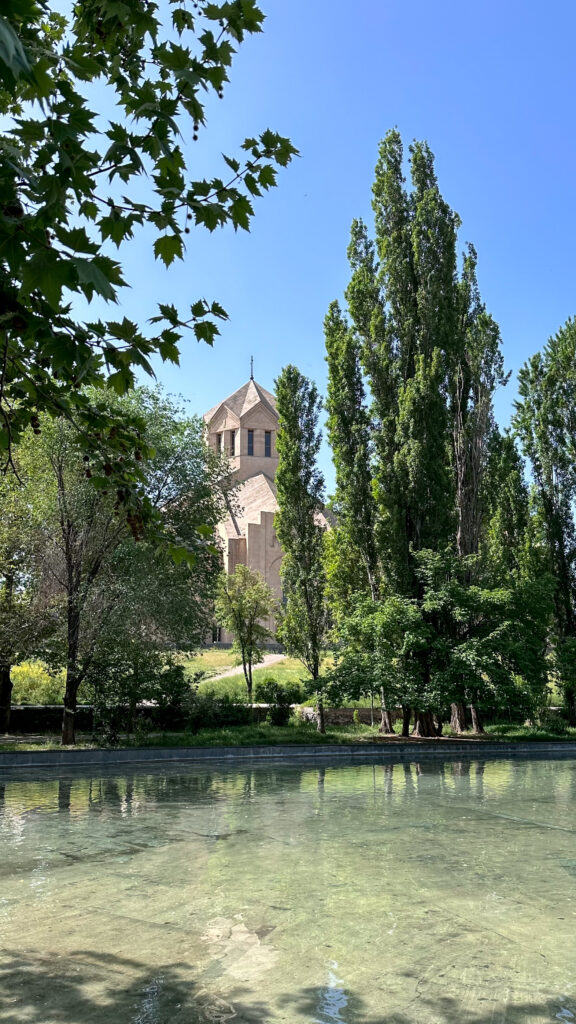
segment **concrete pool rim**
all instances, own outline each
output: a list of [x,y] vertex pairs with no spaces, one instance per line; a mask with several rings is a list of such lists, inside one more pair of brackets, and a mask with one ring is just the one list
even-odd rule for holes
[[553,741],[499,742],[479,740],[402,741],[366,746],[358,744],[316,745],[309,744],[213,747],[127,747],[78,750],[22,751],[0,752],[0,778],[3,770],[151,765],[185,764],[196,765],[218,764],[229,766],[238,763],[282,763],[286,765],[295,765],[306,762],[321,763],[385,763],[426,759],[487,760],[495,758],[513,758],[524,759],[561,756],[565,758],[576,758],[576,741]]

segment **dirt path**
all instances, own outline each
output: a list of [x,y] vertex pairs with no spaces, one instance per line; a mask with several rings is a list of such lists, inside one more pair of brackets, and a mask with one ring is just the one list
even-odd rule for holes
[[[265,654],[263,661],[253,666],[253,669],[267,668],[285,659],[287,655],[278,653]],[[242,667],[239,665],[213,675],[206,677],[206,681],[211,681],[236,675],[242,672]]]

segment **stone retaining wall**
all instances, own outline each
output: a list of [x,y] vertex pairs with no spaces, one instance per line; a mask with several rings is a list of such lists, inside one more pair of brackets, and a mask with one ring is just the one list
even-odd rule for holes
[[266,746],[207,748],[120,748],[104,749],[2,752],[0,747],[0,778],[8,771],[73,768],[84,769],[97,766],[100,772],[108,766],[115,771],[120,765],[131,766],[151,764],[225,764],[247,762],[253,763],[310,764],[366,763],[421,762],[431,758],[435,760],[487,760],[503,758],[526,759],[576,759],[576,743],[572,741],[556,742],[521,742],[515,743],[466,740],[403,741],[396,739],[371,744]]
[[[62,725],[63,705],[12,705],[10,719],[10,732],[24,735],[34,733],[59,733]],[[76,729],[81,732],[93,732],[93,707],[89,705],[78,705],[76,712]]]
[[[343,725],[352,724],[355,719],[354,717],[357,711],[357,720],[362,724],[371,724],[371,712],[370,708],[360,708],[356,709],[348,708],[324,708],[324,719],[326,725]],[[303,719],[310,722],[317,723],[318,713],[314,707],[300,707],[298,713]],[[375,706],[373,714],[374,722],[377,726],[381,719],[380,708]],[[395,720],[394,712],[391,712],[393,720]]]

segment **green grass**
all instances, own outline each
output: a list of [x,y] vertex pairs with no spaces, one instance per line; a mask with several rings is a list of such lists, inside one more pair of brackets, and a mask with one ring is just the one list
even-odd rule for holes
[[[173,732],[153,733],[143,736],[123,737],[119,747],[211,747],[310,744],[334,745],[355,743],[364,744],[387,741],[378,732],[378,726],[355,724],[328,727],[324,735],[318,734],[315,725],[295,717],[284,727],[276,727],[265,723],[226,727],[201,729],[197,733],[185,732]],[[491,740],[503,740],[511,742],[532,741],[557,741],[576,740],[576,728],[571,728],[561,735],[552,731],[519,725],[495,724],[486,727],[486,735],[480,738],[469,733],[454,738],[458,739]],[[59,738],[53,735],[18,742],[8,741],[0,743],[0,752],[6,752],[36,750],[41,751],[61,749]],[[77,745],[68,749],[106,749],[105,744],[99,744],[87,736],[80,736]],[[450,739],[449,729],[445,734],[445,738]]]
[[[254,688],[259,681],[267,680],[272,678],[280,684],[293,683],[299,684],[301,680],[306,678],[307,672],[301,664],[294,659],[287,659],[267,667],[254,667],[253,672],[253,682]],[[241,671],[236,674],[217,680],[205,679],[200,683],[199,692],[213,692],[218,698],[226,695],[234,699],[247,700],[247,690],[244,675]],[[302,694],[304,697],[304,689],[302,685]]]
[[566,727],[565,731],[557,731],[548,728],[507,723],[489,725],[485,727],[489,739],[513,741],[553,741],[576,740],[576,728]]
[[190,657],[182,655],[181,662],[185,667],[187,674],[191,675],[195,672],[201,671],[205,672],[209,675],[235,667],[241,663],[238,655],[230,650],[223,650],[215,648],[207,648]]
[[[301,685],[302,699],[306,696],[304,688],[310,677],[303,664],[296,659],[287,657],[281,661],[267,667],[253,667],[253,682],[254,688],[259,681],[273,679],[283,685],[288,683]],[[200,683],[199,692],[212,692],[219,697],[227,695],[234,699],[246,700],[247,696],[246,685],[243,672],[239,671],[238,673],[218,680],[205,679]],[[326,659],[323,663],[323,668],[331,663],[331,659]]]
[[[212,649],[208,648],[191,657],[182,656],[182,661],[189,676],[198,671],[206,672],[206,677],[199,685],[200,692],[212,691],[217,697],[226,695],[232,698],[247,699],[246,686],[239,655],[229,650]],[[288,657],[268,667],[255,666],[253,670],[254,686],[258,680],[273,678],[280,683],[298,683],[309,675],[300,661]],[[238,668],[238,672],[223,679],[211,679],[211,675],[215,675],[232,668]]]
[[[202,729],[196,733],[186,732],[175,732],[153,733],[146,736],[123,738],[119,747],[208,747],[274,745],[325,743],[332,744],[369,741],[377,737],[377,729],[361,725],[336,726],[328,727],[324,735],[319,734],[313,724],[294,718],[286,727],[275,727],[266,723],[227,727]],[[4,742],[0,744],[0,752],[62,749],[57,737],[52,736],[23,742]],[[67,749],[102,749],[106,745],[91,742],[80,737],[80,742]]]
[[[18,741],[8,740],[0,742],[0,753],[22,751],[30,751],[61,750],[62,746],[59,737],[53,735]],[[75,750],[100,749],[105,748],[105,744],[101,744],[96,742],[81,738],[75,745],[68,748]]]
[[325,735],[319,734],[314,725],[294,718],[286,727],[277,727],[264,723],[220,728],[204,729],[195,734],[187,733],[174,734],[166,733],[151,737],[146,741],[145,746],[172,746],[177,745],[203,747],[307,744],[338,744],[354,742],[368,742],[375,738],[377,730],[373,730],[368,726],[337,726],[327,727]]

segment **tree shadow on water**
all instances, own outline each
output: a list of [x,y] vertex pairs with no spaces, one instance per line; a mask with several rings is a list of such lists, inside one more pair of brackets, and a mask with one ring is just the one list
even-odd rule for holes
[[268,1019],[270,1011],[263,1003],[257,1002],[250,1006],[237,1005],[213,995],[193,978],[189,964],[159,965],[152,968],[128,957],[80,950],[68,956],[29,954],[7,954],[5,950],[0,966],[0,1022],[12,1024],[98,1024],[222,1024],[234,1020],[259,1024]]
[[[470,1008],[470,1002],[447,996],[436,999],[416,998],[402,1009],[388,1010],[383,1006],[381,1011],[367,1010],[365,1000],[347,990],[342,990],[343,997],[338,1006],[325,999],[326,990],[314,989],[301,990],[300,995],[283,997],[278,1003],[289,1011],[287,1016],[279,1019],[296,1022],[305,1021],[309,1024],[532,1024],[542,1022],[569,1024],[576,1021],[576,1004],[571,1003],[569,1008],[560,1000],[550,1000],[500,1004],[488,999],[487,1009]],[[382,1001],[386,1001],[384,983]]]
[[[172,1024],[339,1024],[531,1024],[542,1021],[569,1023],[576,1020],[576,1006],[563,1006],[560,1000],[533,1001],[522,1004],[497,1005],[490,1000],[485,1011],[448,996],[432,1000],[419,997],[401,1010],[383,1008],[380,1012],[368,1009],[365,999],[343,987],[314,987],[266,1000],[265,986],[261,983],[263,998],[255,1000],[241,985],[224,998],[217,997],[192,976],[193,968],[188,964],[159,965],[154,968],[125,956],[79,951],[67,956],[30,954],[11,954],[5,952],[0,967],[0,1024]],[[380,981],[385,1002],[385,974]]]

